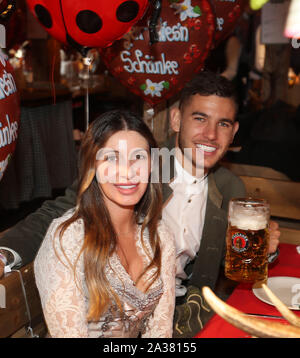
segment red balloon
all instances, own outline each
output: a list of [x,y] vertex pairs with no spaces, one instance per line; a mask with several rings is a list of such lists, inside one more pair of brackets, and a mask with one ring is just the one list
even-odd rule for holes
[[89,47],[104,47],[109,45],[129,30],[144,14],[149,2],[148,0],[133,0],[131,1],[117,0],[31,0],[26,0],[28,6],[31,11],[48,33],[52,36],[65,44],[69,44],[76,48]]
[[0,50],[0,180],[1,180],[8,163],[10,157],[14,152],[18,135],[20,114],[20,106],[18,93],[13,75],[13,67],[9,64],[7,56]]
[[216,21],[216,31],[215,35],[214,46],[216,47],[231,34],[235,27],[247,4],[248,4],[248,0],[210,0],[212,4],[215,13]]
[[209,0],[184,0],[177,2],[167,0],[162,3],[161,15],[157,27],[159,42],[150,45],[148,28],[138,23],[128,34],[108,48],[100,50],[101,57],[109,70],[121,83],[134,93],[140,96],[148,103],[153,106],[173,96],[180,91],[183,87],[195,74],[201,70],[212,45],[215,28],[215,21]]

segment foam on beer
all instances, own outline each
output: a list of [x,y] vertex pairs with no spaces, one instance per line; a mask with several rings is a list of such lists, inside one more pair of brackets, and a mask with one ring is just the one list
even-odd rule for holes
[[231,225],[243,230],[260,230],[265,229],[268,225],[268,221],[266,217],[265,213],[260,213],[256,211],[250,210],[246,208],[239,208],[239,210],[236,209],[235,211],[230,213],[230,221]]

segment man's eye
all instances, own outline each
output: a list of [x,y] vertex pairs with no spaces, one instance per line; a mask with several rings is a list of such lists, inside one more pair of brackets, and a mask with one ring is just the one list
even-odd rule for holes
[[219,122],[219,125],[222,127],[229,128],[231,125],[227,122]]
[[206,119],[202,117],[194,117],[195,120],[199,121],[203,121]]

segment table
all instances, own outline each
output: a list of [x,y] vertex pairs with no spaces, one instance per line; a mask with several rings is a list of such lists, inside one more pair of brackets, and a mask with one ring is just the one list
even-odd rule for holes
[[[44,322],[41,304],[38,291],[35,282],[33,268],[33,262],[21,268],[18,272],[7,273],[0,281],[0,338],[3,338],[11,336],[19,330],[19,336],[29,337],[29,336],[22,327],[30,325],[33,329],[34,333],[38,333],[42,337],[46,332],[46,327]],[[20,275],[21,273],[24,286],[24,290],[23,292],[22,283],[20,279]],[[27,299],[28,307],[26,306],[25,294]]]
[[[252,284],[239,283],[231,295],[226,302],[230,305],[246,313],[255,313],[271,315],[281,315],[275,307],[261,301],[252,293]],[[296,245],[286,244],[280,244],[279,247],[280,251],[280,255],[276,261],[269,266],[269,277],[280,276],[287,276],[300,277],[300,256],[296,250]],[[249,335],[228,323],[218,315],[214,315],[206,324],[203,330],[198,333],[195,338],[249,338]],[[300,317],[300,311],[292,311]],[[287,321],[281,320],[276,319],[276,321],[283,323]]]

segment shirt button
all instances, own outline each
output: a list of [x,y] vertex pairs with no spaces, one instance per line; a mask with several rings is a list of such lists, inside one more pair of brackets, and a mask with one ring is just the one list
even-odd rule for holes
[[193,184],[196,184],[197,182],[198,181],[194,180]]
[[190,199],[189,198],[188,203],[191,203],[192,200]]

